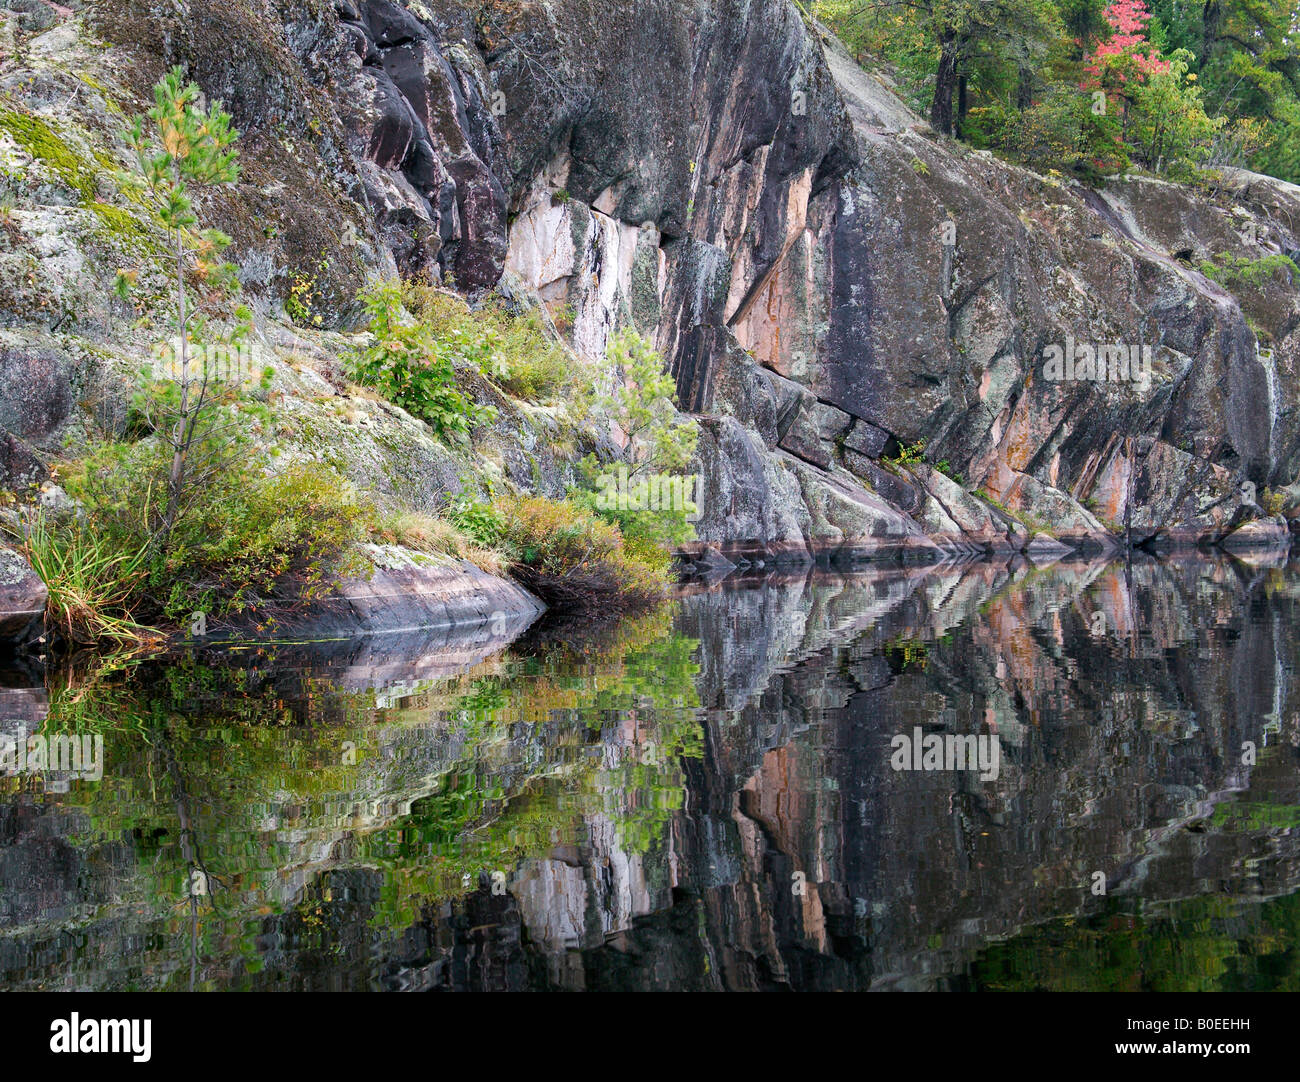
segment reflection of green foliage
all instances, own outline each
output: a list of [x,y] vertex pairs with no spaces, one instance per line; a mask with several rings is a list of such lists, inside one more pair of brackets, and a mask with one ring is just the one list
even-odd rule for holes
[[929,647],[926,642],[912,639],[900,638],[885,644],[883,650],[887,659],[898,664],[898,671],[903,672],[913,668],[924,670],[928,664],[929,654]]
[[467,711],[478,717],[504,709],[510,702],[509,694],[497,678],[485,678],[474,683],[474,690],[458,699],[456,705],[456,711]]
[[1210,823],[1217,828],[1246,832],[1252,832],[1274,829],[1289,829],[1300,827],[1300,806],[1276,804],[1254,801],[1220,803],[1216,806]]
[[[669,609],[664,608],[620,626],[613,641],[580,656],[561,648],[540,656],[508,659],[500,676],[474,682],[471,692],[451,699],[451,717],[473,728],[468,754],[439,777],[436,792],[413,803],[409,817],[366,838],[363,852],[386,865],[387,875],[377,922],[397,928],[416,918],[416,898],[430,900],[462,894],[464,875],[476,884],[480,872],[509,871],[526,857],[550,851],[556,836],[578,839],[584,818],[599,813],[613,820],[620,845],[630,853],[646,854],[661,840],[669,815],[681,806],[684,793],[680,761],[704,753],[692,656],[698,644],[672,632]],[[519,724],[551,726],[547,759],[519,784],[502,784],[502,772],[518,767],[508,758],[519,753],[510,733]],[[614,752],[592,755],[588,749],[605,746],[604,733],[616,739],[626,722],[635,722],[637,741]]]
[[187,935],[189,864],[182,850],[182,814],[191,825],[193,842],[215,885],[200,907],[204,953],[239,957],[252,973],[259,959],[256,935],[265,916],[291,908],[305,921],[320,905],[294,881],[316,882],[332,868],[377,867],[383,879],[372,920],[379,931],[398,931],[417,917],[422,906],[459,896],[484,873],[511,872],[524,859],[545,857],[557,842],[581,843],[586,821],[608,817],[626,850],[648,855],[662,842],[668,818],[684,797],[680,759],[703,750],[692,656],[697,644],[674,633],[667,608],[622,625],[599,643],[496,659],[455,678],[415,681],[396,690],[339,691],[325,679],[283,672],[273,653],[249,657],[244,667],[211,667],[187,659],[162,667],[140,665],[56,690],[48,726],[103,733],[105,776],[99,784],[74,781],[63,802],[81,808],[86,826],[74,840],[88,850],[130,839],[135,861],[101,916],[129,907],[171,935]]
[[1295,991],[1300,988],[1300,893],[1261,904],[1211,895],[1174,903],[1156,913],[1122,911],[1118,904],[1105,915],[1078,922],[1071,919],[1054,921],[987,949],[973,965],[970,973],[977,987],[988,990],[1035,991],[1244,991],[1264,987]]

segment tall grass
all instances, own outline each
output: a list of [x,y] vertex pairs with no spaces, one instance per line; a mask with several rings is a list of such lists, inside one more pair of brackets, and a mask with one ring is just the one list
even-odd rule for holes
[[147,572],[148,544],[123,551],[110,540],[79,521],[52,521],[41,511],[28,526],[23,539],[23,553],[48,590],[47,621],[76,644],[91,644],[108,641],[124,645],[140,644],[152,637],[149,630],[136,622],[133,615],[139,586]]

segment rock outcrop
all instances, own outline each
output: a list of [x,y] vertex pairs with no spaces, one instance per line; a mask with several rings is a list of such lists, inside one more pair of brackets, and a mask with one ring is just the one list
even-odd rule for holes
[[45,599],[48,595],[45,585],[17,552],[0,546],[0,641],[22,642],[39,633],[45,614]]
[[[412,634],[454,629],[461,638],[471,629],[480,628],[502,647],[523,632],[544,610],[546,606],[517,584],[488,574],[468,561],[434,557],[393,546],[365,545],[362,551],[374,569],[366,575],[345,578],[320,598],[278,613],[259,637],[273,639],[308,635],[314,640],[350,639],[371,634]],[[267,625],[267,612],[208,627],[203,638],[214,642],[230,637],[242,639],[251,628]]]
[[48,594],[45,585],[21,556],[13,550],[0,546],[0,641],[22,643],[38,634],[43,622]]
[[[579,0],[511,4],[350,0],[310,4],[96,0],[82,18],[58,17],[0,80],[26,113],[48,126],[72,86],[74,124],[57,131],[82,164],[41,155],[28,125],[0,116],[15,162],[30,164],[42,211],[16,214],[47,255],[32,268],[0,252],[0,277],[13,283],[2,320],[38,332],[24,361],[38,416],[57,426],[73,377],[41,390],[55,372],[52,334],[96,341],[117,332],[105,275],[131,252],[147,283],[154,254],[105,203],[111,100],[140,98],[168,64],[181,62],[209,95],[226,100],[241,131],[242,185],[211,208],[233,235],[246,293],[273,314],[297,275],[311,274],[322,313],[346,326],[364,276],[377,271],[453,280],[459,289],[533,295],[565,326],[579,355],[601,356],[613,330],[628,324],[653,337],[676,377],[682,407],[701,418],[702,518],[693,552],[702,557],[865,553],[928,560],[1025,547],[1036,533],[1073,548],[1111,549],[1124,540],[1157,548],[1218,541],[1275,510],[1264,498],[1292,484],[1300,467],[1300,300],[1289,268],[1233,278],[1239,262],[1297,253],[1300,188],[1254,174],[1225,170],[1210,190],[1134,175],[1093,191],[1068,178],[1034,173],[936,135],[894,95],[885,76],[866,72],[788,0],[646,0],[614,6]],[[0,412],[10,436],[30,442],[4,400]],[[510,480],[534,488],[528,469]]]

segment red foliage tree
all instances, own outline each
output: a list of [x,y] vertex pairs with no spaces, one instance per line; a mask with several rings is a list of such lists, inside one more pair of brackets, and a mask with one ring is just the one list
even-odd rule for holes
[[1146,8],[1144,0],[1117,0],[1104,10],[1104,17],[1112,31],[1111,37],[1098,45],[1084,70],[1090,78],[1085,85],[1095,87],[1101,83],[1104,69],[1112,73],[1120,84],[1126,83],[1131,76],[1140,81],[1148,75],[1166,72],[1169,67],[1168,62],[1161,59],[1156,49],[1147,42],[1145,35],[1146,25],[1152,17]]

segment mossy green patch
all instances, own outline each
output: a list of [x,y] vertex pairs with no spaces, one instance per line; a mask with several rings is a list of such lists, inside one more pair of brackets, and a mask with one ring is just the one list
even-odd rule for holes
[[123,239],[134,240],[144,240],[149,238],[149,230],[130,212],[111,204],[95,201],[90,204],[90,208],[101,220],[108,231]]
[[70,149],[61,136],[44,120],[31,114],[9,110],[0,110],[0,129],[10,135],[26,153],[45,167],[66,187],[79,195],[84,202],[93,202],[99,190],[96,175],[76,153]]
[[101,96],[108,111],[119,117],[124,117],[125,113],[106,85],[88,72],[82,71],[77,73],[77,77],[85,84],[98,92]]
[[135,210],[100,201],[92,201],[87,208],[94,216],[92,223],[93,237],[96,244],[115,254],[118,259],[126,259],[158,269],[168,257],[167,247],[161,231],[153,226],[151,220],[141,218],[141,213],[152,213],[142,208]]
[[1236,829],[1252,832],[1274,829],[1294,829],[1300,826],[1300,806],[1253,801],[1242,801],[1216,805],[1210,821],[1213,826],[1220,829]]

